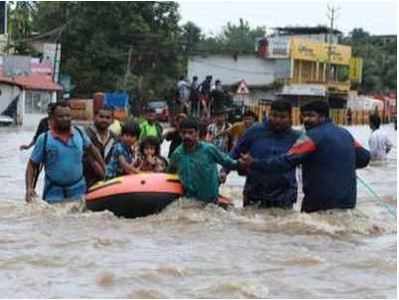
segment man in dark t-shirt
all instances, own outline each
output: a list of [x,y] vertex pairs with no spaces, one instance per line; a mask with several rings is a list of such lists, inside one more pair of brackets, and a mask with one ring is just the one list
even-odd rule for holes
[[170,148],[169,146],[168,158],[170,158],[175,149],[182,143],[182,140],[180,135],[179,128],[181,121],[187,118],[187,114],[181,113],[180,114],[176,116],[175,123],[175,127],[171,130],[166,132],[164,136],[164,137],[167,141],[171,141]]
[[48,116],[45,117],[41,119],[37,128],[34,136],[31,142],[27,145],[25,144],[20,146],[20,150],[27,150],[34,146],[39,135],[49,130],[49,117],[51,113],[54,103],[49,103],[48,106],[47,110]]

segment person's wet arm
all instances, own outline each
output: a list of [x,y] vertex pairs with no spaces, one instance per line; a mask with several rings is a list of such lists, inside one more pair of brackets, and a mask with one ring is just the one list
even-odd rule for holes
[[241,161],[243,165],[247,166],[252,169],[267,173],[284,173],[294,168],[303,162],[306,158],[317,150],[316,144],[310,137],[306,135],[302,135],[296,142],[289,150],[286,154],[281,155],[272,157],[265,159],[254,159],[248,155],[242,155]]
[[212,145],[211,145],[210,149],[209,147],[210,154],[213,158],[214,161],[222,166],[223,168],[231,170],[235,170],[239,167],[239,163],[238,161],[233,159],[227,154],[220,151],[216,146]]

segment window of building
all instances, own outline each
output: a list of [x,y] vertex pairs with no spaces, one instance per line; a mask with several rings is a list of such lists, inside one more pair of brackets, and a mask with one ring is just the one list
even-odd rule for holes
[[25,113],[46,113],[47,111],[47,107],[51,100],[51,96],[50,92],[44,91],[27,91],[26,93],[25,106]]

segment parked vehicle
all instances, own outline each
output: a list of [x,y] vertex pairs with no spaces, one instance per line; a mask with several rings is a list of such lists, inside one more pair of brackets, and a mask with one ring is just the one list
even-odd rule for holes
[[167,103],[167,101],[161,100],[152,100],[147,102],[147,106],[154,109],[155,111],[157,120],[163,122],[167,122],[169,117],[169,111]]

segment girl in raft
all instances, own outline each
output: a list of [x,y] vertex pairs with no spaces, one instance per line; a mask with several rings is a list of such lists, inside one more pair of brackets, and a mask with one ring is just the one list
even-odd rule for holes
[[138,124],[134,122],[126,124],[122,126],[121,132],[120,141],[115,144],[112,149],[111,157],[106,169],[106,179],[110,179],[119,176],[130,174],[135,174],[139,172],[138,163],[139,163],[138,158],[137,151],[134,150],[136,146],[138,139],[140,135],[140,128]]
[[140,152],[139,167],[140,171],[145,172],[165,172],[167,166],[167,162],[165,158],[160,155],[160,144],[157,138],[152,136],[148,136],[141,141],[140,148]]

